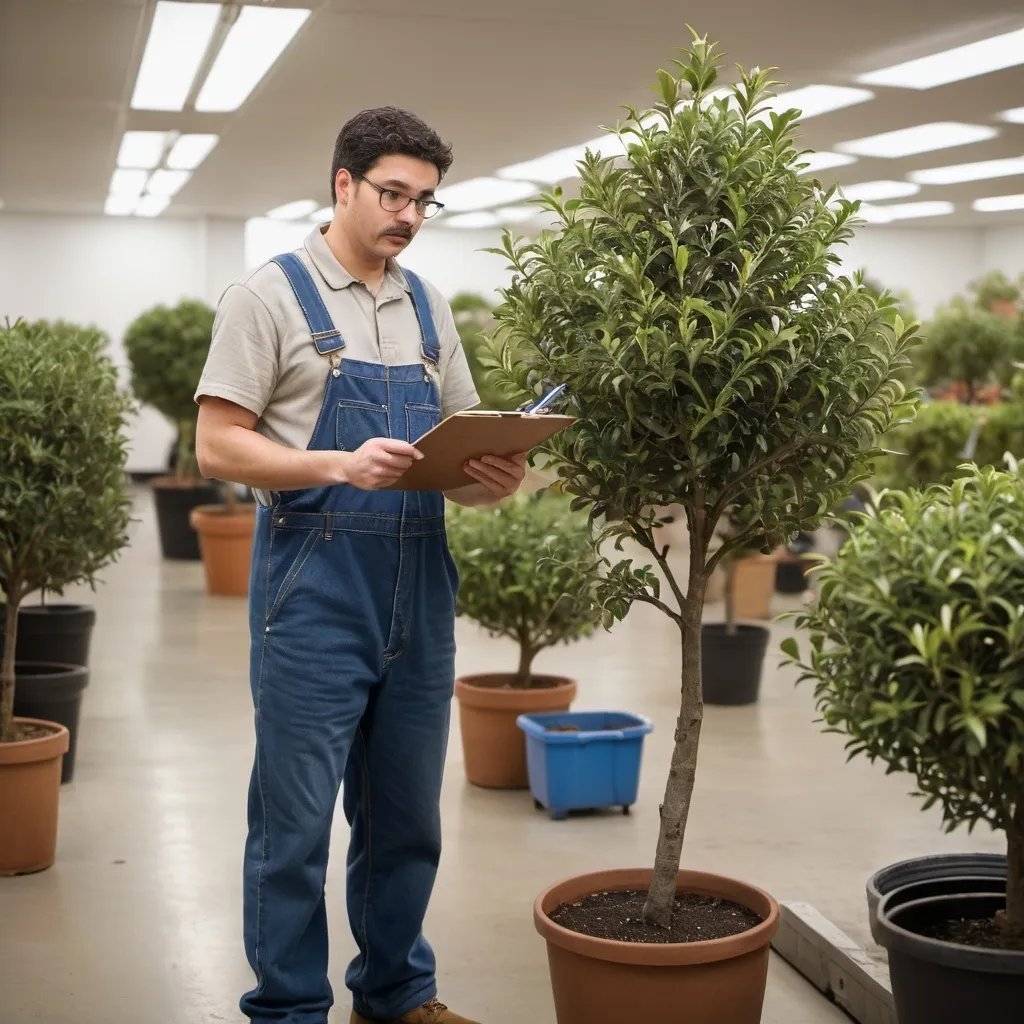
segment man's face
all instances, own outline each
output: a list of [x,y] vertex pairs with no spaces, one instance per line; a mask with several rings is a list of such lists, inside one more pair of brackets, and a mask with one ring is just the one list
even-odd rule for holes
[[[354,180],[344,171],[340,172],[336,184],[339,200],[345,208],[345,224],[353,240],[378,257],[384,259],[396,256],[406,248],[421,226],[424,219],[414,203],[408,203],[401,209],[396,209],[407,199],[432,199],[439,182],[439,173],[434,164],[413,157],[390,155],[379,159],[366,173],[363,180]],[[383,204],[380,190],[384,189]]]

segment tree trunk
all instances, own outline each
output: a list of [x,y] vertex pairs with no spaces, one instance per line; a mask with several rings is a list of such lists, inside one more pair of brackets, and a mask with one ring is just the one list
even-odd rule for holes
[[188,421],[183,421],[179,426],[179,437],[177,475],[181,480],[200,480],[200,475],[195,450],[195,424]]
[[1007,860],[1007,904],[1004,922],[1007,929],[1018,934],[1024,934],[1024,786],[1018,794],[1014,816],[1007,830],[1008,849]]
[[10,587],[5,606],[4,637],[5,642],[3,658],[0,664],[0,742],[7,742],[13,740],[13,714],[15,690],[15,664],[18,615],[20,600],[17,595],[20,588],[16,581],[9,580]]
[[525,688],[529,686],[531,675],[531,667],[537,652],[526,639],[520,641],[520,660],[516,676],[517,685]]
[[681,704],[665,795],[661,811],[661,825],[651,886],[643,916],[648,923],[665,928],[671,927],[677,878],[694,783],[703,710],[701,682],[701,618],[703,603],[703,580],[696,584],[692,566],[687,600],[682,610],[683,621],[680,627],[682,643]]
[[731,636],[737,634],[735,614],[736,560],[731,553],[726,559],[724,567],[726,576],[725,585],[725,605],[726,633]]

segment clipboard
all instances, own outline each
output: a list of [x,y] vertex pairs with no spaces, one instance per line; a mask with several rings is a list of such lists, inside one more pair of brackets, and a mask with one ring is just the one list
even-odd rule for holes
[[543,413],[470,410],[453,414],[415,441],[414,446],[424,453],[424,458],[414,463],[389,489],[416,491],[446,491],[477,483],[462,467],[468,460],[487,455],[504,457],[528,451],[575,423],[574,416]]

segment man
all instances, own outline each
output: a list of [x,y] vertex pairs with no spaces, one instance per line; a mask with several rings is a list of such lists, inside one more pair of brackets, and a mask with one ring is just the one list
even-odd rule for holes
[[[255,709],[256,753],[249,795],[249,828],[244,867],[244,939],[257,984],[240,1002],[253,1024],[325,1024],[334,999],[327,976],[328,940],[324,887],[332,816],[340,786],[351,831],[347,863],[347,906],[358,952],[345,977],[353,996],[352,1024],[474,1024],[436,1000],[435,960],[421,929],[440,855],[439,801],[454,677],[454,604],[458,578],[445,541],[443,494],[388,489],[420,454],[411,443],[445,416],[478,403],[450,309],[439,292],[393,262],[438,207],[434,192],[451,162],[451,150],[418,116],[391,107],[361,112],[343,127],[332,165],[333,221],[312,231],[300,249],[270,261],[227,289],[220,303],[210,354],[199,388],[198,460],[205,476],[250,484],[259,497],[250,588],[251,682]],[[466,506],[494,502],[517,490],[525,474],[525,455],[508,460],[490,456],[466,465],[473,483],[446,496]]]

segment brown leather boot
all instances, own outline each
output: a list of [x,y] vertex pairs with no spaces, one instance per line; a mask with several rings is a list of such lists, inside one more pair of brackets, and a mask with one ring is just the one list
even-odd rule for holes
[[363,1017],[353,1010],[349,1024],[481,1024],[453,1012],[435,998],[397,1019],[390,1021],[374,1020]]

